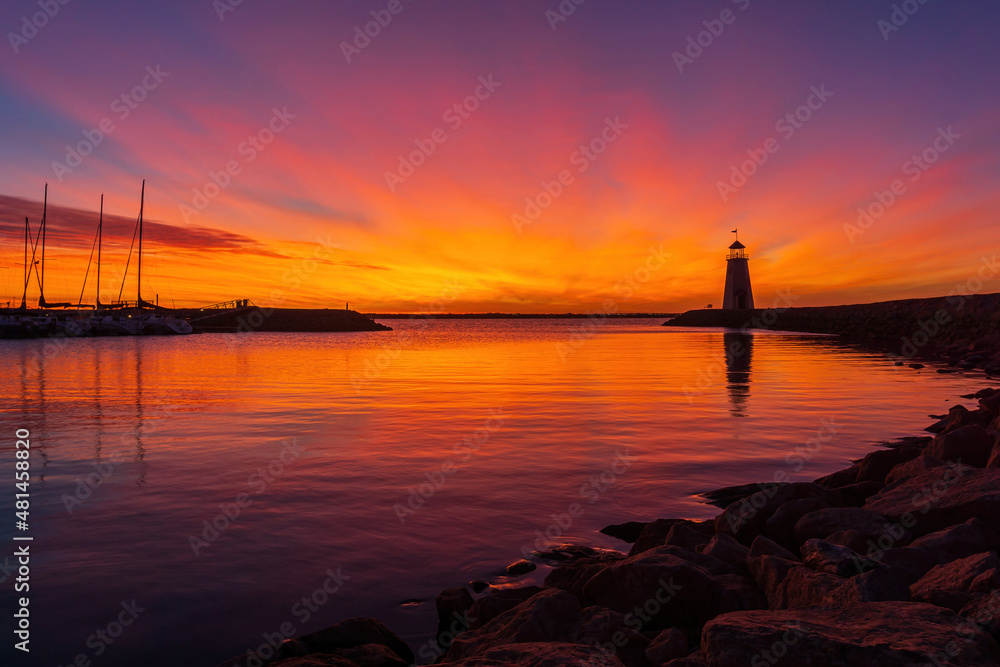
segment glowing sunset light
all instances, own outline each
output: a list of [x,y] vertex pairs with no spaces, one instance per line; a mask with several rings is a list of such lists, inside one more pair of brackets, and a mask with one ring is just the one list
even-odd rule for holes
[[[146,179],[150,292],[180,307],[246,297],[264,305],[280,289],[284,306],[353,307],[366,312],[420,311],[451,289],[447,311],[587,312],[614,298],[621,311],[673,312],[720,303],[730,229],[738,226],[753,262],[754,295],[765,308],[784,289],[800,296],[795,305],[820,305],[946,294],[990,260],[1000,173],[1000,50],[994,37],[998,8],[991,2],[928,3],[904,20],[893,16],[893,3],[842,2],[835,7],[750,2],[584,3],[567,15],[556,2],[465,3],[450,7],[409,2],[270,5],[185,0],[138,12],[130,3],[66,4],[28,39],[21,19],[37,10],[36,3],[18,1],[2,12],[9,50],[0,64],[0,103],[4,156],[0,169],[0,246],[4,300],[19,300],[24,218],[39,222],[43,185],[48,182],[52,298],[77,299],[95,232],[100,194],[105,193],[107,275],[124,265],[142,178]],[[644,265],[653,250],[670,257],[627,295],[618,285]],[[303,272],[318,246],[332,251]]]

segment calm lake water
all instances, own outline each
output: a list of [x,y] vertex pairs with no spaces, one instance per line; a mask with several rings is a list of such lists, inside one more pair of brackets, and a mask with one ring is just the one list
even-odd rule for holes
[[[31,430],[31,518],[31,577],[32,660],[18,664],[69,665],[82,653],[95,665],[211,664],[256,647],[279,631],[311,632],[351,616],[378,616],[417,649],[435,633],[434,597],[440,590],[474,580],[505,581],[498,573],[547,531],[552,540],[628,548],[596,531],[610,523],[666,517],[708,518],[718,513],[693,494],[725,485],[773,479],[779,473],[807,481],[839,468],[883,440],[916,433],[963,394],[988,385],[982,374],[948,375],[896,366],[884,355],[847,347],[828,337],[761,332],[748,336],[659,326],[660,320],[612,321],[581,337],[582,320],[443,320],[424,325],[392,319],[392,333],[205,335],[171,338],[84,339],[46,352],[42,341],[2,341],[2,488],[0,492],[0,565],[13,566],[15,433],[20,427]],[[12,572],[4,568],[0,601],[5,616],[1,657],[11,655]],[[564,527],[553,517],[565,514],[574,502],[583,514]]]

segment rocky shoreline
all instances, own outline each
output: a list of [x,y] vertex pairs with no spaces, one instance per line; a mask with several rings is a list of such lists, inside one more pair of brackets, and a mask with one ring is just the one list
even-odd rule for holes
[[[809,482],[747,484],[702,494],[722,511],[715,519],[700,521],[668,518],[609,526],[602,531],[632,545],[628,553],[568,544],[533,556],[536,561],[555,565],[541,587],[495,588],[485,585],[444,590],[437,598],[439,656],[413,650],[378,620],[356,618],[283,643],[265,655],[242,655],[219,667],[272,665],[276,667],[403,667],[419,661],[459,667],[514,665],[524,667],[761,667],[773,665],[851,667],[1000,665],[1000,390],[990,388],[962,397],[979,401],[974,411],[957,405],[926,429],[931,436],[901,439],[858,460],[850,467]],[[534,569],[533,561],[520,561],[507,571],[519,574]]]
[[674,327],[720,327],[734,329],[761,329],[838,335],[847,340],[863,342],[889,350],[903,361],[927,358],[940,358],[951,366],[964,369],[981,368],[991,375],[1000,376],[1000,294],[970,294],[975,284],[957,289],[945,297],[900,300],[866,304],[820,307],[793,307],[794,296],[786,295],[776,300],[771,308],[745,311],[714,309],[688,311],[663,324]]

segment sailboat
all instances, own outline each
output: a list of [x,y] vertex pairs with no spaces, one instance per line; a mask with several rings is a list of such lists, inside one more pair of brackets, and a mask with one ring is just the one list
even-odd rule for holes
[[[104,197],[102,193],[101,199],[98,228],[95,241],[97,253],[96,282],[96,291],[94,308],[95,312],[90,317],[91,332],[95,335],[103,336],[134,335],[141,333],[141,325],[138,320],[118,314],[105,312],[106,306],[100,302],[100,283],[101,257],[103,233],[103,205]],[[80,306],[83,307],[82,298],[90,268],[89,262],[88,264],[80,299]],[[91,260],[93,257],[93,247],[92,249]]]
[[[143,179],[140,202],[140,208],[136,231],[133,236],[133,244],[137,233],[138,239],[137,270],[137,298],[133,312],[127,316],[137,320],[139,328],[139,333],[151,335],[193,334],[193,327],[185,320],[163,314],[167,309],[161,308],[156,304],[143,300],[141,292],[141,282],[144,198],[145,180]],[[127,275],[128,265],[128,260],[126,266],[126,276],[123,276],[122,287],[119,293],[119,301],[110,307],[127,307],[127,302],[122,302],[121,297]]]

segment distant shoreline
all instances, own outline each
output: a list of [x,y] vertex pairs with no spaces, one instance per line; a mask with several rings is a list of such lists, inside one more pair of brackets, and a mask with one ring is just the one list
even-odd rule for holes
[[373,319],[406,319],[417,318],[440,319],[579,319],[595,317],[614,319],[659,319],[676,317],[678,313],[616,313],[612,314],[564,313],[544,313],[538,314],[522,313],[388,313],[363,313],[364,316]]

